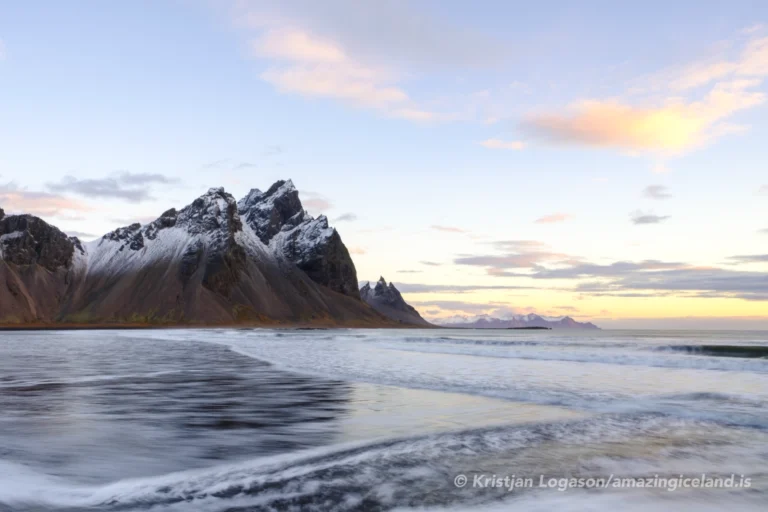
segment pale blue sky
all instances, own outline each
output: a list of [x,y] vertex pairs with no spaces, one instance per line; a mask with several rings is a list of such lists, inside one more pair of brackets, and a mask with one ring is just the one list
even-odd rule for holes
[[[431,316],[502,311],[565,312],[619,326],[626,317],[747,316],[757,325],[768,325],[768,262],[730,257],[768,255],[768,190],[765,82],[768,70],[768,5],[764,2],[274,2],[176,1],[161,2],[39,1],[0,2],[0,208],[36,213],[71,233],[99,235],[129,221],[151,219],[169,207],[186,205],[209,187],[222,185],[237,197],[282,178],[292,178],[311,212],[334,219],[351,212],[357,219],[334,223],[354,253],[361,281],[383,275],[411,290],[406,296]],[[649,260],[665,262],[653,287],[631,281],[647,275],[647,268],[619,276],[595,269],[562,279],[544,279],[546,269]],[[536,241],[539,245],[499,245],[504,240]],[[461,286],[463,293],[435,290],[434,285]],[[652,185],[658,198],[646,197]]]

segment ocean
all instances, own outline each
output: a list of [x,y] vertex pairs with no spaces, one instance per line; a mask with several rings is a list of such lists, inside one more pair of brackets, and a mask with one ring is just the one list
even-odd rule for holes
[[380,510],[665,511],[764,510],[768,499],[768,332],[628,331],[189,329],[183,330],[37,331],[0,333],[0,511],[221,511],[304,510],[375,511]]

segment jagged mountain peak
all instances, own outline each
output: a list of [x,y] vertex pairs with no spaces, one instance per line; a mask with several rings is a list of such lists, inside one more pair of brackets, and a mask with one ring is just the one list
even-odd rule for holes
[[32,265],[37,264],[52,272],[60,268],[66,268],[71,264],[76,246],[82,248],[76,238],[77,243],[58,229],[38,217],[31,215],[7,215],[0,215],[0,259],[19,265]]
[[[176,217],[176,226],[185,227],[191,234],[195,234],[223,229],[232,234],[242,229],[242,223],[238,213],[237,203],[232,195],[226,192],[223,187],[209,189],[207,193],[196,199],[193,203],[179,211]],[[172,218],[176,210],[168,210],[168,217],[162,217],[154,222],[153,224],[165,218]]]
[[402,296],[393,283],[388,283],[382,275],[372,288],[370,282],[366,282],[360,289],[360,295],[363,301],[385,316],[406,324],[423,325],[430,325],[420,315],[417,310],[405,302]]
[[134,223],[128,226],[119,228],[105,235],[97,242],[108,241],[121,243],[120,251],[127,248],[134,251],[138,251],[146,246],[146,240],[155,240],[163,229],[178,228],[193,236],[207,234],[220,241],[231,239],[238,232],[242,230],[242,224],[237,209],[237,204],[233,196],[225,191],[224,187],[213,187],[178,212],[174,207],[168,210],[155,220],[145,225]]
[[382,276],[381,276],[372,289],[371,288],[369,283],[365,283],[367,287],[366,291],[374,296],[383,298],[391,302],[404,300],[393,282],[387,283],[386,279]]
[[237,203],[238,211],[244,220],[254,231],[264,244],[268,244],[273,237],[283,229],[295,227],[306,220],[311,220],[310,216],[305,212],[299,198],[299,193],[290,179],[276,181],[266,192],[262,192],[258,189],[253,189],[242,199]]
[[287,180],[278,180],[268,188],[266,192],[265,192],[258,188],[254,188],[249,191],[249,193],[238,202],[238,207],[241,209],[245,209],[258,203],[264,202],[272,196],[279,197],[289,194],[297,193],[295,194],[298,195],[298,191],[290,178]]

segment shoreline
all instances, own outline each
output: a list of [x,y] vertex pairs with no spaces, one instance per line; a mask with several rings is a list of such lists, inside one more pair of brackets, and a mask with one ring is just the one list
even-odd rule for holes
[[348,324],[330,324],[282,323],[238,324],[119,324],[112,323],[100,324],[51,324],[32,323],[28,324],[0,324],[0,332],[37,331],[69,331],[110,330],[139,330],[162,329],[214,329],[218,328],[227,329],[282,329],[305,330],[354,329],[438,329],[444,328],[439,326],[429,326],[405,324],[364,325]]

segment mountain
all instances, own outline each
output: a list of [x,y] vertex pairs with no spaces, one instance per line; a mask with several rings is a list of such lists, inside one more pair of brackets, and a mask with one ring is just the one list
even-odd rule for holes
[[361,300],[354,264],[340,236],[323,215],[313,219],[304,209],[292,181],[275,182],[265,193],[255,189],[238,202],[222,188],[213,188],[181,210],[169,209],[153,222],[123,227],[85,244],[32,215],[7,215],[0,209],[0,324],[176,324],[305,323],[328,325],[394,325]]
[[579,322],[568,316],[562,317],[544,317],[534,314],[518,315],[503,319],[490,317],[486,315],[482,315],[474,317],[469,317],[457,316],[444,319],[439,322],[441,326],[453,328],[473,328],[477,329],[490,328],[500,329],[511,328],[540,327],[547,327],[555,329],[598,329],[600,328],[590,322]]
[[402,323],[411,324],[419,326],[430,326],[432,325],[421,317],[417,310],[405,302],[402,296],[393,283],[388,284],[384,278],[380,277],[379,281],[372,288],[368,282],[360,288],[360,295],[362,300],[384,316]]

